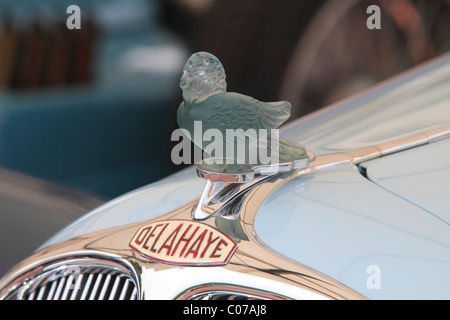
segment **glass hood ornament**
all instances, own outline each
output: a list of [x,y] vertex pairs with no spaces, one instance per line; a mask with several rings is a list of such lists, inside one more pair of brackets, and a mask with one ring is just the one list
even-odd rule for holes
[[[185,64],[179,86],[183,92],[183,100],[177,112],[177,121],[181,129],[186,130],[191,140],[209,155],[197,165],[197,174],[206,179],[207,183],[196,210],[193,214],[193,219],[202,220],[218,212],[224,204],[267,177],[307,167],[310,161],[310,157],[304,147],[293,142],[279,137],[277,128],[289,118],[292,106],[288,101],[272,102],[263,102],[242,94],[226,91],[226,75],[221,62],[212,54],[205,52],[197,52],[192,55]],[[211,141],[205,147],[204,141]]]

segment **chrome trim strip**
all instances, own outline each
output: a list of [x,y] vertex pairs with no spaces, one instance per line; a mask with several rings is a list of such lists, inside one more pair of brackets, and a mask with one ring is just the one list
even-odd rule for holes
[[450,137],[450,125],[446,125],[441,127],[429,130],[385,143],[379,145],[356,150],[348,152],[352,159],[352,162],[356,164],[401,151],[431,143]]

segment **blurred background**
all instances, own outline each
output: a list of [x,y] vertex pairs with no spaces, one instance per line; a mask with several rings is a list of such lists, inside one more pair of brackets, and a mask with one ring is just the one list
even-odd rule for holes
[[[250,95],[262,101],[289,100],[293,106],[292,120],[307,114],[450,50],[450,1],[382,0],[377,1],[355,0],[73,0],[0,0],[0,167],[54,183],[60,186],[105,199],[111,198],[154,181],[180,169],[172,165],[170,152],[174,144],[170,139],[172,131],[177,127],[175,113],[182,99],[178,83],[183,64],[191,53],[202,50],[211,52],[221,60],[227,73],[228,90]],[[370,15],[365,11],[373,3],[381,8],[381,29],[369,30],[365,24]],[[69,5],[78,5],[81,10],[81,29],[68,30],[65,22],[72,14],[65,11]]]
[[[176,127],[176,110],[183,99],[178,84],[185,61],[194,51],[209,51],[221,59],[227,74],[228,90],[252,96],[263,101],[289,100],[293,107],[291,121],[303,116],[446,52],[450,49],[450,1],[444,0],[119,0],[0,0],[0,228],[0,275],[29,254],[50,236],[75,219],[110,199],[164,177],[182,168],[172,164],[170,153],[176,142],[171,142],[171,133]],[[366,11],[371,4],[380,7],[381,29],[368,30],[366,23],[370,15]],[[68,29],[66,22],[74,13],[66,10],[71,4],[80,7],[81,29]]]

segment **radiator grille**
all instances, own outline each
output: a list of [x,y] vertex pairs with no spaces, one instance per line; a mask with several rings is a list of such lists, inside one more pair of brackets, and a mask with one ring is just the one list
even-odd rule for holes
[[23,284],[8,295],[7,299],[14,300],[138,300],[138,292],[135,283],[129,274],[122,269],[105,264],[101,265],[95,264],[88,262],[82,263],[60,264],[55,266],[47,267],[42,272],[23,282]]
[[286,300],[290,298],[271,292],[233,285],[217,284],[205,284],[200,286],[191,288],[182,293],[177,299],[182,300],[239,300],[243,301],[250,300]]
[[230,300],[234,301],[239,300],[237,301],[258,300],[268,300],[265,298],[254,295],[225,292],[210,292],[208,293],[203,293],[189,299],[190,300]]

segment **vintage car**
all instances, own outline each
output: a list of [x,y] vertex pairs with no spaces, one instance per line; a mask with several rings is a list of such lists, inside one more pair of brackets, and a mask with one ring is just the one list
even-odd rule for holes
[[[281,135],[305,146],[310,158],[309,166],[288,172],[271,174],[248,182],[230,182],[218,186],[210,183],[214,177],[198,174],[194,165],[162,180],[121,196],[93,210],[63,229],[40,246],[36,252],[9,271],[0,281],[0,298],[13,300],[190,299],[194,300],[247,299],[450,299],[450,193],[450,55],[445,55],[345,100],[293,122],[282,128]],[[199,218],[194,215],[198,207],[208,215]]]

